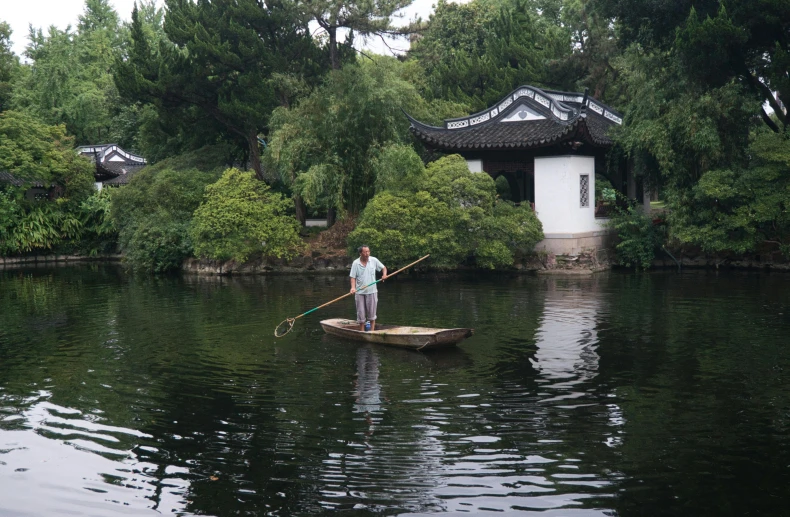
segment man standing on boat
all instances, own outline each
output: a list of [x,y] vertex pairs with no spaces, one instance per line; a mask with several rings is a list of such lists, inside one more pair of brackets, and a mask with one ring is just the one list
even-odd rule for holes
[[[364,332],[366,320],[371,322],[371,331],[375,330],[377,303],[377,284],[367,285],[376,281],[376,271],[382,271],[382,281],[387,278],[387,269],[377,258],[370,256],[370,248],[366,245],[358,247],[359,258],[353,261],[350,273],[351,288],[350,292],[355,294],[355,300],[357,316],[357,321],[360,325],[360,330]],[[365,286],[369,287],[358,290]]]

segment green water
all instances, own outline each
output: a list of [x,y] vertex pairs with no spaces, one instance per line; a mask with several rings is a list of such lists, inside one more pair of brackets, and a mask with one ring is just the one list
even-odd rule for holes
[[573,278],[543,277],[430,275],[395,278],[380,287],[379,322],[444,327],[474,327],[475,335],[456,349],[426,354],[354,343],[322,334],[320,318],[354,317],[353,301],[347,299],[298,321],[292,334],[278,340],[271,334],[278,322],[341,295],[349,289],[344,276],[224,278],[132,276],[109,266],[49,270],[0,270],[0,516],[250,515],[400,515],[404,514],[585,516],[787,515],[790,501],[790,274],[670,272],[639,275],[612,273]]

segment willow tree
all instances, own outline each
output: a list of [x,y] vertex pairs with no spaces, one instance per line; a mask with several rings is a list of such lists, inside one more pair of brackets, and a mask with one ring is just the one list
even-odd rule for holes
[[[291,188],[296,200],[303,200],[312,208],[328,211],[331,224],[336,210],[359,213],[376,191],[376,166],[383,149],[391,145],[409,143],[408,120],[403,114],[402,109],[430,120],[437,120],[442,115],[451,116],[460,114],[445,103],[439,102],[428,105],[418,93],[414,85],[405,79],[411,67],[393,58],[379,57],[372,61],[366,60],[330,73],[323,84],[292,108],[279,108],[272,116],[272,131],[265,157],[266,161]],[[304,215],[297,201],[298,217],[303,219]],[[447,109],[443,114],[430,113],[439,109]]]

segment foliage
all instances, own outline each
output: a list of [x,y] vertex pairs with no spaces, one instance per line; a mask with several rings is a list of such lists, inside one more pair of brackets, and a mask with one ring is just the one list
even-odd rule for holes
[[475,0],[464,4],[439,1],[421,38],[414,44],[411,55],[424,67],[427,77],[427,96],[440,99],[449,99],[472,106],[476,110],[483,109],[493,104],[509,91],[522,84],[547,85],[551,83],[548,65],[549,61],[566,57],[571,50],[569,33],[558,24],[545,22],[541,16],[539,3],[531,0]]
[[[155,47],[136,8],[132,14],[132,43],[128,59],[117,59],[115,65],[115,82],[123,97],[129,101],[152,103],[158,117],[165,123],[157,127],[167,134],[182,136],[197,130],[203,144],[222,139],[233,142],[247,152],[252,167],[261,180],[263,175],[260,165],[258,136],[265,128],[269,113],[278,105],[290,101],[292,85],[299,82],[303,76],[315,76],[316,48],[305,23],[300,22],[291,3],[262,3],[255,0],[217,0],[194,3],[187,0],[166,0],[167,15],[163,24],[168,40]],[[283,81],[284,77],[295,77],[296,81]]]
[[[387,172],[397,158],[393,154],[405,148],[394,147],[384,152],[390,145],[408,143],[408,120],[401,111],[429,115],[431,108],[419,95],[413,85],[403,78],[408,68],[395,59],[381,57],[350,65],[328,75],[325,82],[310,95],[293,108],[278,108],[272,115],[272,133],[264,160],[308,205],[325,209],[338,209],[358,213],[375,192],[377,181],[377,171]],[[382,182],[390,181],[383,177]]]
[[0,170],[8,171],[28,185],[38,182],[48,185],[52,184],[61,192],[63,198],[80,202],[94,192],[93,165],[86,159],[78,156],[71,147],[73,140],[67,136],[63,126],[49,126],[38,121],[26,114],[15,111],[6,111],[0,114]]
[[156,167],[147,167],[135,175],[128,185],[112,192],[110,211],[112,221],[119,233],[119,246],[128,264],[136,269],[160,272],[179,268],[182,262],[192,254],[192,242],[188,235],[193,213],[200,204],[206,186],[217,180],[219,171],[205,171],[197,169],[184,169],[164,168],[164,163]]
[[[352,40],[355,33],[364,37],[377,36],[381,37],[396,32],[391,19],[396,12],[411,5],[413,0],[315,0],[298,4],[302,12],[302,16],[305,21],[314,21],[326,34],[328,40],[329,62],[332,70],[340,70],[345,53],[351,61],[355,55],[350,52],[344,52],[338,41],[338,29],[347,29],[350,33],[347,44]],[[397,31],[404,34],[404,28]]]
[[611,214],[607,226],[615,230],[618,241],[615,247],[617,256],[617,260],[620,265],[637,269],[649,269],[655,256],[655,251],[663,243],[663,237],[660,227],[655,225],[651,217],[638,205],[631,203],[624,208],[618,205]]
[[219,260],[232,259],[242,263],[254,255],[281,257],[293,255],[299,242],[299,224],[295,219],[285,214],[289,203],[279,194],[272,193],[267,185],[256,180],[253,174],[242,172],[236,169],[228,169],[217,182],[206,187],[204,200],[195,212],[189,235],[193,241],[196,256]]
[[489,268],[512,266],[515,251],[529,252],[543,237],[541,224],[528,206],[516,207],[510,203],[497,201],[494,183],[489,175],[470,173],[463,158],[454,154],[429,164],[421,175],[422,179],[401,190],[380,192],[368,203],[355,230],[348,237],[349,250],[365,243],[374,248],[379,256],[385,256],[389,262],[406,262],[416,256],[431,254],[433,264],[440,267],[453,267],[472,257],[479,266]]
[[749,162],[746,166],[712,170],[705,173],[691,191],[691,203],[673,211],[671,220],[673,236],[682,242],[698,245],[705,251],[714,253],[729,252],[742,253],[758,251],[767,247],[778,248],[786,257],[790,256],[790,217],[787,213],[787,208],[790,204],[790,142],[787,134],[777,134],[764,130],[756,133],[749,148]]
[[[689,81],[704,89],[718,89],[735,82],[741,85],[758,104],[754,111],[762,116],[763,122],[777,133],[790,122],[776,99],[790,99],[790,80],[787,75],[790,64],[790,41],[786,36],[790,27],[790,2],[767,0],[695,0],[692,7],[690,2],[645,2],[641,0],[600,0],[606,13],[618,18],[622,47],[633,42],[652,52],[670,52]],[[773,115],[779,124],[759,106],[767,102],[774,111]]]
[[11,49],[11,39],[12,30],[7,22],[0,21],[0,113],[10,108],[10,101],[11,97],[13,80],[19,68],[18,58],[13,53]]
[[33,61],[14,87],[13,105],[16,109],[25,111],[49,124],[65,124],[69,133],[75,137],[77,144],[93,144],[101,142],[115,142],[130,146],[133,128],[122,128],[117,123],[117,119],[125,113],[126,108],[120,101],[110,71],[113,62],[123,51],[127,35],[121,25],[117,14],[106,0],[86,0],[84,13],[80,16],[76,32],[70,26],[61,31],[52,25],[46,35],[40,30],[31,29],[30,42],[24,54]]
[[34,252],[70,252],[77,251],[91,255],[101,252],[108,252],[114,250],[115,238],[114,228],[108,218],[109,196],[105,193],[96,193],[79,204],[63,202],[25,202],[20,188],[0,192],[0,255],[10,255]]

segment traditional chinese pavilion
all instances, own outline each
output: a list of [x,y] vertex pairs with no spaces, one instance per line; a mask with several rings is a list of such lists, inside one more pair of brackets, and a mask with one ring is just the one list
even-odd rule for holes
[[90,146],[81,146],[76,149],[78,153],[91,159],[96,165],[95,177],[96,185],[99,190],[104,186],[115,186],[127,184],[133,175],[146,165],[146,160],[139,156],[126,152],[116,144],[102,144]]
[[602,225],[604,219],[596,217],[595,188],[595,174],[607,177],[615,188],[623,192],[632,190],[625,165],[618,167],[613,174],[607,166],[607,154],[613,143],[609,135],[610,130],[623,122],[621,114],[585,94],[545,90],[523,85],[486,110],[465,117],[445,120],[442,127],[429,126],[409,117],[412,132],[427,148],[445,153],[458,153],[466,159],[470,171],[487,173],[496,179],[503,176],[509,185],[511,199],[516,203],[531,202],[543,226],[545,239],[536,247],[557,254],[578,254],[581,250],[601,247],[608,233]]

